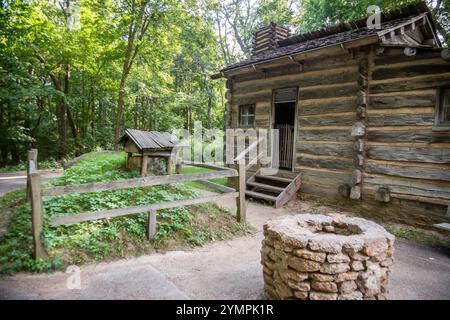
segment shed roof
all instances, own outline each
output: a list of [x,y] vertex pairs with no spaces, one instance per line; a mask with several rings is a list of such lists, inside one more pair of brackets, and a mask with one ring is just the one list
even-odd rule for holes
[[126,129],[124,134],[118,142],[125,142],[128,138],[132,140],[140,150],[147,150],[151,149],[156,150],[156,149],[165,150],[171,149],[177,146],[179,140],[173,135],[167,132],[151,131],[145,131],[133,129]]
[[419,3],[400,8],[381,15],[381,30],[367,28],[367,18],[342,23],[315,31],[303,34],[293,36],[277,42],[277,48],[254,55],[243,61],[228,66],[221,70],[221,74],[231,70],[246,66],[263,63],[271,60],[327,47],[331,45],[337,45],[365,38],[376,35],[381,35],[384,31],[389,30],[398,26],[399,27],[410,20],[422,15],[427,15],[431,24],[433,23],[427,6],[423,1]]

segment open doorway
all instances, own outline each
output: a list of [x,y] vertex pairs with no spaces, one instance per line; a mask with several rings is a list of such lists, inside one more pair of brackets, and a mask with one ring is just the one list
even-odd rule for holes
[[274,109],[273,128],[278,129],[279,139],[279,145],[278,149],[279,159],[279,165],[280,169],[292,170],[293,166],[294,133],[295,119],[295,111],[297,92],[297,88],[284,89],[276,90],[274,94]]

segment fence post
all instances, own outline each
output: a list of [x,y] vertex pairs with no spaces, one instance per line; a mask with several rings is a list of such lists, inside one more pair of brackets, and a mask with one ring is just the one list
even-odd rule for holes
[[30,182],[31,205],[32,207],[32,228],[34,248],[34,256],[37,260],[37,258],[44,259],[48,258],[47,254],[44,249],[42,245],[41,238],[43,227],[43,208],[42,201],[40,176],[36,168],[35,163],[32,159],[28,163],[29,171],[28,178]]
[[148,231],[148,237],[150,241],[156,234],[156,215],[157,211],[155,210],[151,210],[150,212],[149,210],[149,214]]
[[238,161],[237,167],[238,169],[238,182],[237,189],[239,193],[239,195],[236,199],[237,205],[237,218],[238,222],[246,222],[246,203],[245,199],[246,183],[246,176],[245,161]]
[[144,153],[142,154],[141,165],[141,175],[142,177],[146,177],[147,175],[147,169],[148,159],[148,155]]
[[31,199],[30,187],[29,170],[29,162],[31,159],[34,163],[36,169],[37,171],[37,158],[38,150],[36,149],[32,149],[28,151],[27,156],[27,178],[26,197],[27,201],[30,201]]

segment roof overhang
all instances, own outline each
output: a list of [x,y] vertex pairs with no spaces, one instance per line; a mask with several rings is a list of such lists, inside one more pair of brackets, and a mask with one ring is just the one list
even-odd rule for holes
[[227,78],[252,71],[262,71],[266,68],[279,66],[287,63],[298,62],[307,59],[311,59],[326,55],[347,52],[352,49],[355,48],[372,44],[379,43],[380,37],[376,34],[336,44],[334,44],[292,54],[282,56],[271,59],[260,61],[252,64],[239,67],[218,73],[211,76],[212,79],[218,79],[222,77]]

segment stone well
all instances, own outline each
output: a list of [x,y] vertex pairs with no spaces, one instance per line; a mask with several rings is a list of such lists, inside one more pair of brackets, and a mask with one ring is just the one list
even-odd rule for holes
[[271,299],[332,300],[386,299],[390,269],[393,263],[393,246],[395,237],[378,224],[361,218],[332,215],[300,214],[293,216],[286,216],[268,221],[264,226],[264,237],[261,252],[266,298]]

